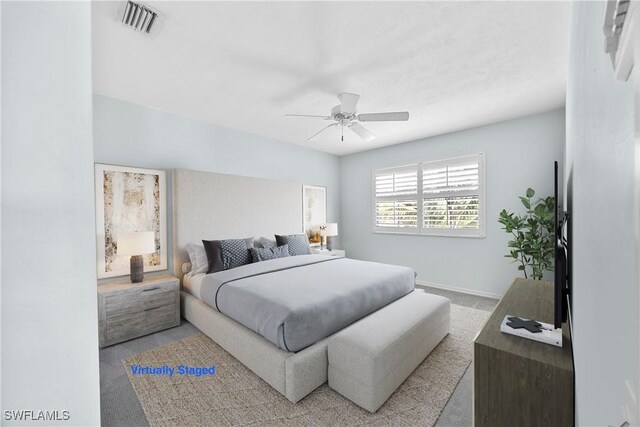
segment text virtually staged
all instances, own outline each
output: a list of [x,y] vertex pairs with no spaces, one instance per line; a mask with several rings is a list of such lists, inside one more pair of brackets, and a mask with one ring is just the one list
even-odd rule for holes
[[168,365],[156,366],[151,366],[131,365],[131,374],[136,375],[163,375],[171,377],[175,375],[191,375],[197,377],[205,375],[213,375],[216,373],[216,369],[215,365],[207,367],[197,367],[181,365],[173,367]]

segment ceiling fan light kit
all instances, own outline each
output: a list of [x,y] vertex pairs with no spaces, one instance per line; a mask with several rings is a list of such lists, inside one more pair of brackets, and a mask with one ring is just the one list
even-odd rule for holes
[[308,141],[317,140],[322,133],[330,128],[340,126],[342,133],[341,140],[344,141],[344,129],[345,127],[367,142],[375,139],[375,135],[358,122],[389,121],[407,121],[409,118],[409,112],[393,112],[375,113],[357,114],[356,107],[359,99],[359,95],[351,93],[342,93],[337,95],[341,103],[333,107],[330,116],[297,114],[286,114],[286,116],[321,118],[325,120],[334,120],[335,122],[325,127],[318,132],[306,140]]

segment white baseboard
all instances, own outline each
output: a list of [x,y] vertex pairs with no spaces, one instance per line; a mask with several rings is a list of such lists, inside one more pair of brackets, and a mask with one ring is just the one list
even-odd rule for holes
[[424,281],[416,280],[415,282],[417,287],[431,287],[450,291],[468,294],[478,296],[490,298],[495,299],[501,299],[502,295],[492,293],[488,292],[474,290],[470,289],[462,288],[446,285],[432,283]]

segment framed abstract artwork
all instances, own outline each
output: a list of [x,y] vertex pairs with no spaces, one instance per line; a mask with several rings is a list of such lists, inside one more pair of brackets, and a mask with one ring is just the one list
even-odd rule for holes
[[155,233],[155,252],[143,255],[145,272],[167,270],[166,200],[166,177],[164,171],[102,164],[95,164],[95,182],[97,249],[97,260],[98,278],[105,278],[128,275],[130,271],[130,256],[117,255],[117,240],[119,234],[138,231],[151,231]]
[[303,223],[304,229],[309,239],[309,243],[313,246],[320,245],[321,241],[320,226],[326,224],[326,214],[327,210],[326,197],[326,187],[321,186],[303,185]]

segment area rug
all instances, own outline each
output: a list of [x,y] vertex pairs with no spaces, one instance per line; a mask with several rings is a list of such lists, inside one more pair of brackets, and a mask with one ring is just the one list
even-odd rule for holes
[[[290,402],[209,338],[200,333],[165,346],[130,357],[123,362],[132,385],[151,426],[358,426],[433,426],[472,359],[473,340],[491,313],[472,308],[451,304],[451,332],[418,367],[375,414],[368,413],[324,384],[295,405]],[[199,376],[133,375],[131,367],[136,365],[147,366],[216,366],[216,374]]]

